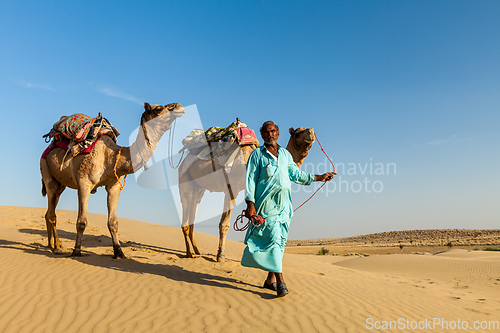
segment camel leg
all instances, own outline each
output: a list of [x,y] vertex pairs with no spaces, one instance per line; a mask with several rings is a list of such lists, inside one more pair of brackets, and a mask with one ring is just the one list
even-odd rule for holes
[[126,258],[122,250],[118,237],[118,222],[116,214],[117,205],[120,193],[120,186],[117,182],[114,186],[105,186],[108,193],[107,199],[108,215],[108,228],[110,232],[112,240],[114,254],[113,259],[122,259]]
[[193,258],[194,256],[191,250],[191,247],[189,241],[189,225],[185,226],[183,226],[181,227],[183,234],[185,242],[186,252],[186,257],[189,258]]
[[61,194],[64,189],[62,186],[62,190],[54,193],[49,192],[47,193],[48,197],[48,209],[45,215],[46,222],[48,234],[48,244],[49,248],[51,248],[54,253],[59,254],[64,253],[64,248],[58,236],[56,226],[57,220],[55,210],[59,200]]
[[226,238],[230,225],[231,214],[235,203],[235,199],[231,199],[230,195],[226,193],[224,201],[224,208],[219,225],[219,246],[217,256],[217,262],[225,262],[225,246]]
[[[196,186],[197,187],[193,189],[190,202],[186,204],[183,204],[183,220],[182,229],[186,245],[186,257],[193,258],[194,256],[191,251],[191,244],[196,255],[200,255],[201,253],[198,248],[195,238],[194,233],[194,223],[196,216],[198,206],[204,194],[205,190],[200,188]],[[186,216],[186,220],[184,220],[184,216]]]
[[81,256],[81,245],[84,231],[87,225],[87,216],[88,202],[90,194],[90,190],[94,187],[87,184],[80,183],[78,187],[78,197],[79,205],[78,216],[76,226],[77,232],[75,244],[75,247],[71,255],[72,256]]
[[40,165],[43,185],[42,194],[48,196],[48,208],[45,216],[48,238],[48,246],[54,253],[59,254],[63,253],[64,249],[57,233],[56,224],[57,220],[55,212],[60,196],[66,187],[57,181],[50,173],[45,159],[41,159],[41,163]]
[[194,221],[196,216],[197,208],[204,194],[205,190],[200,188],[194,181],[186,179],[181,176],[179,183],[179,189],[182,207],[182,227],[186,248],[186,257],[193,258],[194,256],[190,249],[192,244],[195,255],[200,255],[194,235]]
[[195,254],[199,255],[201,254],[197,246],[197,245],[194,234],[194,222],[196,217],[197,211],[198,206],[205,192],[205,190],[196,185],[192,200],[192,205],[190,208],[190,213],[189,220],[190,222],[188,235],[194,250]]
[[190,224],[192,225],[189,225],[188,234],[188,236],[190,240],[193,247],[193,249],[196,255],[200,255],[201,254],[197,246],[197,245],[194,234],[194,224]]

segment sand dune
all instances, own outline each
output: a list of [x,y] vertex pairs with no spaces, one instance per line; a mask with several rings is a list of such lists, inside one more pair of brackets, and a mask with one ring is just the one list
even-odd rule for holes
[[[266,274],[259,270],[241,267],[238,262],[245,245],[228,240],[226,248],[227,263],[215,263],[215,255],[218,239],[198,232],[196,236],[203,255],[195,259],[182,258],[184,245],[180,229],[120,218],[119,233],[127,259],[114,261],[105,216],[89,213],[89,223],[83,242],[84,257],[78,258],[53,254],[48,250],[43,208],[0,207],[0,332],[315,332],[359,332],[378,325],[393,325],[390,331],[400,331],[394,325],[421,325],[421,329],[404,328],[412,331],[429,332],[429,326],[423,328],[422,323],[437,318],[453,323],[467,321],[468,331],[486,331],[473,328],[474,322],[500,321],[500,307],[498,287],[500,280],[500,253],[453,251],[434,256],[400,255],[360,257],[344,257],[284,254],[284,273],[291,293],[278,300],[273,293],[260,287]],[[71,249],[74,243],[76,212],[58,211],[59,234],[66,248]],[[435,326],[435,331],[443,331],[442,326]]]

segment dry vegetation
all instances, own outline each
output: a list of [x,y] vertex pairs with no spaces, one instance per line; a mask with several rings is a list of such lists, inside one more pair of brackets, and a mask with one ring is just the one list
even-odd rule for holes
[[394,231],[342,238],[317,239],[299,240],[288,240],[286,252],[289,253],[317,254],[324,248],[332,255],[338,254],[342,255],[351,254],[384,254],[407,253],[434,253],[444,251],[451,247],[472,250],[482,250],[487,247],[491,247],[500,246],[500,229],[490,229],[486,230],[470,229],[429,229],[427,230],[416,230]]

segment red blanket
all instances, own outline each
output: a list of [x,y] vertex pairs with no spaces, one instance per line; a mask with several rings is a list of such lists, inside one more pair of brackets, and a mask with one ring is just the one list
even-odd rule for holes
[[[46,159],[48,155],[51,150],[57,147],[64,148],[62,149],[67,150],[70,142],[70,140],[64,138],[60,140],[55,142],[51,143],[42,154],[42,158]],[[87,154],[91,152],[102,135],[97,139],[91,145],[79,153],[80,154]]]

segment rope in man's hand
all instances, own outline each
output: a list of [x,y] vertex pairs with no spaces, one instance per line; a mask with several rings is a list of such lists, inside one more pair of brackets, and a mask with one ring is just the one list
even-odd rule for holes
[[238,226],[238,222],[244,223],[242,218],[246,217],[246,210],[243,210],[241,214],[237,217],[233,227],[234,227],[234,230],[239,231],[243,231],[247,230],[251,222],[254,227],[258,227],[264,223],[266,221],[259,215],[255,214],[250,217],[248,222],[245,224],[240,228]]

